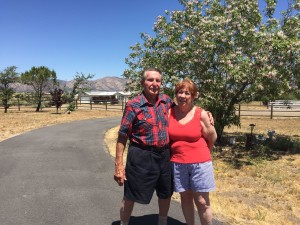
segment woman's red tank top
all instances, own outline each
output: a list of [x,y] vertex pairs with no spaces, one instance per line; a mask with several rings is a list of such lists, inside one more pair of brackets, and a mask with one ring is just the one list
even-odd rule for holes
[[185,124],[181,124],[176,120],[175,115],[175,111],[173,107],[171,110],[169,120],[169,132],[171,151],[171,161],[179,163],[197,163],[209,161],[211,160],[211,156],[210,151],[204,138],[202,134],[202,126],[200,121],[202,109],[197,107],[193,117],[190,121]]

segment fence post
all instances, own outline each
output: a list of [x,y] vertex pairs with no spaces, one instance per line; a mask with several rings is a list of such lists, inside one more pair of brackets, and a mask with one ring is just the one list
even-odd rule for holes
[[269,119],[273,119],[273,104],[271,104],[271,118]]
[[240,119],[241,113],[241,104],[239,104],[238,113]]
[[20,111],[20,102],[18,97],[18,111]]
[[90,98],[90,108],[92,111],[92,100]]
[[107,112],[107,101],[105,101],[106,110]]

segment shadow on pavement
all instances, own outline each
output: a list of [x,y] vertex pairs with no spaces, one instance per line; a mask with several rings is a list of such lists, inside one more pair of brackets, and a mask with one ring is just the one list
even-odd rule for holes
[[[130,220],[129,225],[150,225],[157,224],[158,220],[158,215],[156,214],[150,214],[152,215],[136,216],[131,216]],[[187,223],[183,223],[177,220],[170,217],[168,217],[168,224],[177,225],[184,225]],[[113,222],[111,225],[119,225],[120,223],[119,219],[118,221]]]

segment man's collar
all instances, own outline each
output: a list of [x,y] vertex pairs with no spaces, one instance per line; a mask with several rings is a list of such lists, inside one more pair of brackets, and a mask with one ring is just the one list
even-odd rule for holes
[[[144,92],[142,92],[141,95],[141,105],[143,105],[147,103],[151,104],[147,99],[145,96]],[[165,99],[161,93],[159,93],[158,96],[157,100],[155,104],[158,102],[165,101]]]

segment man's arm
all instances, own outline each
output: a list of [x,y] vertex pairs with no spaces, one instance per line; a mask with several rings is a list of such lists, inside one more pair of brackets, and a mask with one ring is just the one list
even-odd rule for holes
[[206,111],[209,118],[210,123],[213,127],[214,125],[214,119],[211,112],[210,111]]
[[117,140],[116,147],[115,167],[115,169],[114,179],[121,187],[124,183],[125,178],[126,179],[124,166],[123,163],[123,156],[127,140],[127,137],[122,135],[119,135]]
[[205,111],[204,110],[201,114],[201,118],[202,130],[203,135],[207,143],[210,150],[211,151],[213,150],[213,146],[217,138],[217,134],[214,127],[211,123],[211,119]]

